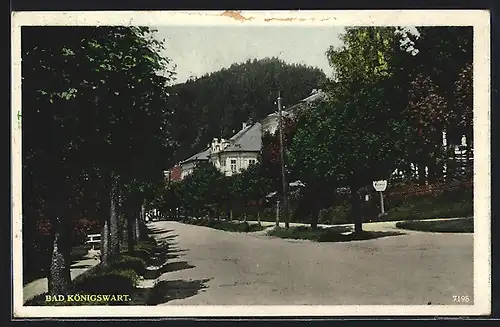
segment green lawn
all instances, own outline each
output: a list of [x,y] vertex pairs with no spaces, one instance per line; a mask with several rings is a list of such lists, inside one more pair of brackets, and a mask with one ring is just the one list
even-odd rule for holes
[[268,235],[285,239],[299,239],[310,240],[320,242],[341,242],[372,239],[387,236],[392,236],[399,235],[399,233],[389,232],[363,232],[359,234],[349,233],[353,230],[349,227],[340,227],[320,228],[314,229],[304,226],[300,226],[298,227],[290,227],[289,229],[281,228],[275,228],[268,233]]
[[395,223],[397,228],[405,229],[428,232],[453,233],[474,233],[474,222],[473,218],[467,218],[463,219],[457,219],[437,221],[408,221]]
[[223,222],[216,224],[213,228],[226,231],[237,232],[254,232],[263,230],[265,227],[261,225],[257,224],[250,224],[247,222]]
[[214,229],[222,230],[232,232],[243,232],[245,233],[250,232],[254,232],[264,230],[266,227],[255,223],[251,224],[247,222],[233,221],[220,221],[213,219],[201,219],[195,220],[192,219],[183,221],[184,223],[213,228]]

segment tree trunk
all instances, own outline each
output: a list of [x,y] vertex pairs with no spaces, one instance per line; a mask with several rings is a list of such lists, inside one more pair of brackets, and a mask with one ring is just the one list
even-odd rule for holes
[[54,235],[53,248],[49,276],[48,289],[50,295],[66,295],[70,292],[71,286],[70,263],[70,251],[69,232],[68,224],[65,218],[60,216],[56,218],[56,223]]
[[351,195],[351,218],[354,223],[355,227],[355,234],[359,234],[363,232],[362,227],[362,226],[361,203],[359,195],[359,187],[356,183],[352,183],[350,187]]
[[257,212],[257,216],[259,227],[261,224],[260,215],[260,211]]
[[105,264],[107,263],[110,255],[110,241],[109,222],[109,218],[108,218],[104,220],[103,226],[101,232],[101,250],[100,248],[101,254],[101,261],[104,265]]
[[143,211],[141,205],[141,208],[139,212],[139,214],[136,214],[134,219],[135,221],[134,225],[135,229],[135,238],[136,242],[139,242],[140,240],[140,222],[143,218],[142,217]]
[[127,239],[127,223],[125,215],[125,209],[123,201],[123,197],[122,193],[120,189],[118,189],[117,209],[118,219],[119,242],[119,250],[121,251],[123,248],[125,244],[125,240]]
[[117,200],[117,186],[115,181],[111,189],[110,196],[110,221],[109,225],[110,233],[110,252],[111,256],[119,255],[119,228],[118,223]]
[[311,187],[311,188],[307,195],[307,199],[306,204],[310,206],[309,213],[309,214],[311,218],[311,229],[318,229],[319,213],[321,209],[321,198],[320,200],[322,189],[318,186],[314,186],[316,187]]
[[127,248],[128,254],[133,255],[136,242],[135,227],[135,221],[134,217],[137,216],[132,213],[134,212],[130,212],[129,214],[128,212],[126,216],[127,220]]
[[425,165],[425,164],[421,162],[417,164],[418,170],[418,183],[421,185],[425,185],[426,178]]

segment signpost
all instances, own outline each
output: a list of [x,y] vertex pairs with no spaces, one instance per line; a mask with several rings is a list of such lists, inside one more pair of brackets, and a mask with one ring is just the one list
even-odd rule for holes
[[280,202],[279,198],[277,198],[276,203],[276,227],[279,227],[280,215]]
[[381,212],[381,216],[385,214],[383,196],[383,192],[386,190],[387,186],[387,180],[382,180],[378,181],[373,181],[373,186],[376,191],[380,193]]

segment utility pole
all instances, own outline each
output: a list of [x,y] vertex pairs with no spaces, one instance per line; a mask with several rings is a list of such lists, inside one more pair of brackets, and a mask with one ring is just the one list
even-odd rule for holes
[[280,92],[278,98],[278,106],[279,128],[280,146],[281,168],[282,177],[283,197],[283,212],[285,224],[285,228],[289,228],[288,202],[287,195],[287,186],[285,166],[284,157],[283,133],[283,125],[281,99]]

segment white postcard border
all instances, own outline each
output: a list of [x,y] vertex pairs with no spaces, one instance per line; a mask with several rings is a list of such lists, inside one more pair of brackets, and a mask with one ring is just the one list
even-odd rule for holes
[[[11,120],[12,134],[12,223],[13,249],[12,258],[14,317],[135,317],[252,316],[394,316],[412,316],[416,315],[435,316],[457,316],[490,314],[491,304],[490,162],[490,18],[488,10],[382,10],[346,11],[253,11],[243,12],[225,11],[192,12],[138,11],[54,12],[17,12],[12,14],[12,116]],[[474,195],[475,226],[474,241],[474,305],[382,306],[189,306],[111,306],[74,307],[35,307],[23,306],[22,264],[22,188],[21,181],[22,163],[21,148],[22,136],[19,115],[21,110],[21,26],[113,25],[145,25],[152,26],[167,25],[276,26],[283,24],[301,26],[387,26],[391,25],[408,26],[474,26],[474,141],[475,145],[474,162]]]

